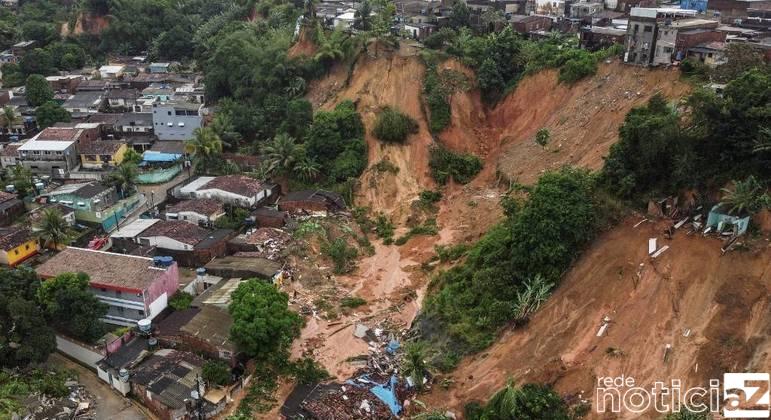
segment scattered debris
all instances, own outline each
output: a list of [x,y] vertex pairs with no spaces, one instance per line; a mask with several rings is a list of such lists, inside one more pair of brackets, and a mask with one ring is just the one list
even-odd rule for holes
[[96,406],[96,402],[93,395],[87,392],[84,387],[75,381],[67,381],[64,385],[68,388],[69,394],[61,398],[50,398],[40,394],[34,394],[27,397],[23,402],[28,411],[27,417],[22,417],[26,420],[69,420],[73,419],[82,420],[95,420],[96,418],[94,410]]
[[662,247],[653,254],[652,253],[651,258],[655,259],[669,249],[669,245],[666,245]]

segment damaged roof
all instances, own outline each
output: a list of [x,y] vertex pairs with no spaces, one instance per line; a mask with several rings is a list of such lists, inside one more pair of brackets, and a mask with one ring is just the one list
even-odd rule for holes
[[219,176],[212,179],[200,188],[201,190],[210,189],[217,189],[248,197],[252,197],[264,189],[263,184],[259,181],[250,177],[242,175],[228,175],[224,176]]
[[189,200],[184,200],[171,206],[166,209],[166,213],[194,212],[203,215],[210,216],[224,212],[224,205],[219,201],[211,199],[193,199]]
[[30,240],[32,237],[30,230],[26,228],[18,227],[10,227],[6,228],[0,228],[0,248],[7,251],[19,246]]
[[182,243],[194,246],[207,238],[210,234],[208,230],[193,224],[184,221],[170,220],[160,220],[142,232],[141,237],[148,237],[161,236],[170,238]]

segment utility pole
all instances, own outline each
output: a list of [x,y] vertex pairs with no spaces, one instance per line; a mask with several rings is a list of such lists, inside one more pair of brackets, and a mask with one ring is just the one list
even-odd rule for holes
[[203,407],[203,396],[201,390],[200,380],[200,376],[196,374],[196,389],[195,393],[196,397],[196,418],[199,420],[204,420]]

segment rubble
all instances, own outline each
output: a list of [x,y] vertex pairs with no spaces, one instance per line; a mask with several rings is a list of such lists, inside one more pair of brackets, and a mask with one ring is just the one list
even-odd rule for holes
[[60,398],[51,398],[41,394],[32,394],[23,402],[28,411],[27,417],[22,417],[26,420],[96,420],[95,411],[96,404],[94,396],[87,392],[84,387],[75,381],[67,381],[65,384],[69,391],[67,396]]

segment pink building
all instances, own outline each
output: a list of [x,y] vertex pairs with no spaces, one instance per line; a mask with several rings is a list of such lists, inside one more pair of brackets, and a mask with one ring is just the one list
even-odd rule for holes
[[119,254],[73,247],[68,247],[35,269],[42,279],[51,278],[63,273],[84,273],[89,276],[91,289],[98,299],[109,306],[109,310],[102,320],[107,323],[128,326],[136,326],[136,322],[141,319],[152,319],[167,307],[168,300],[179,288],[179,275],[177,263],[173,261],[161,261],[151,258]]

